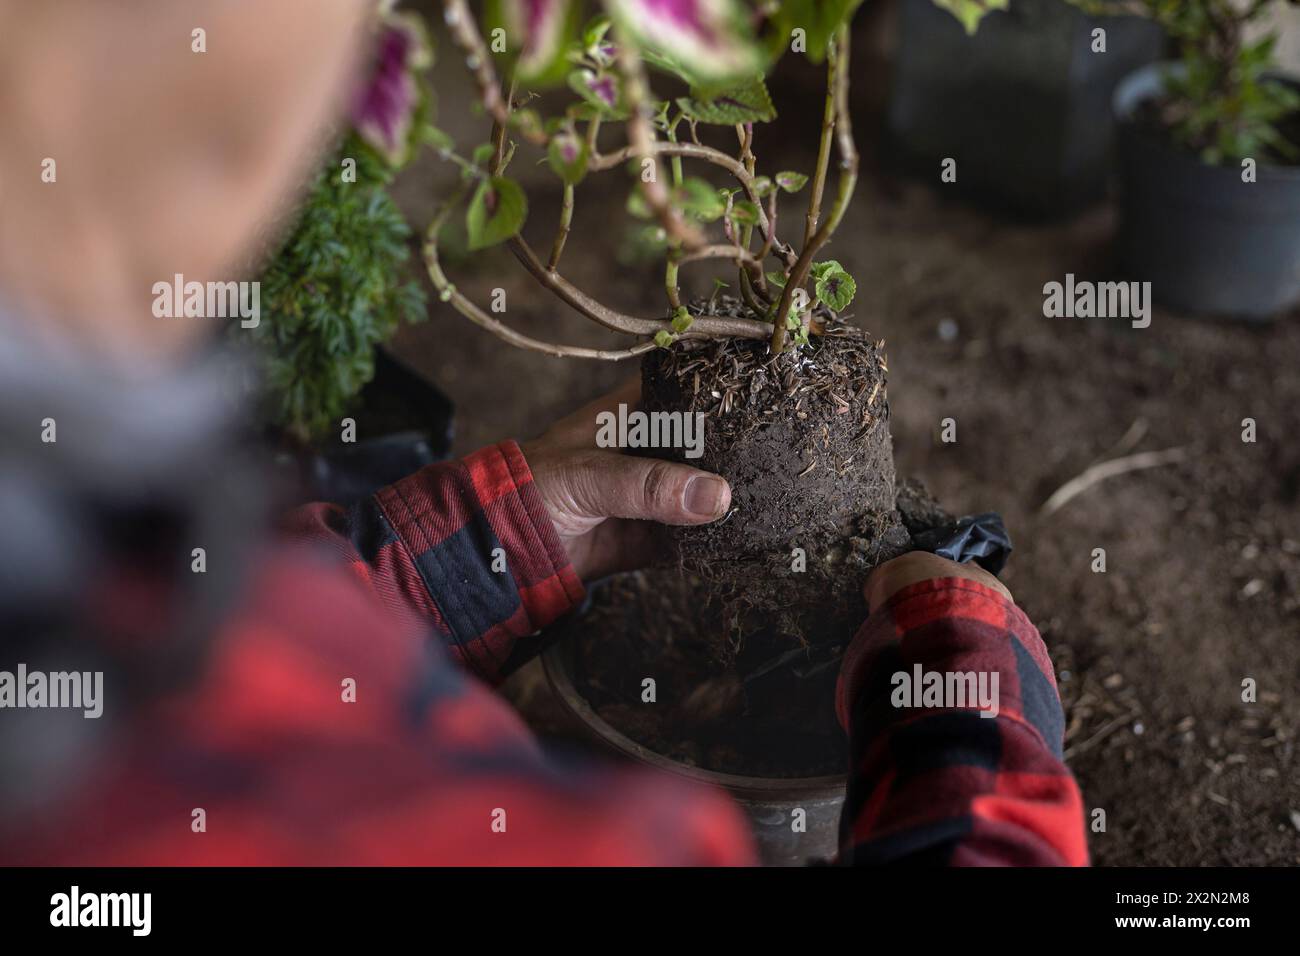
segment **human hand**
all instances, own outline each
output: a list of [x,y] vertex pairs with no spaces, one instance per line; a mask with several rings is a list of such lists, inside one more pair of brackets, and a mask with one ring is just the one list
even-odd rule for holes
[[543,502],[579,576],[586,580],[642,566],[652,560],[659,548],[661,525],[699,525],[721,518],[730,508],[730,487],[722,477],[683,464],[628,455],[619,450],[596,447],[597,413],[607,410],[616,412],[620,402],[633,408],[640,402],[640,382],[636,379],[556,423],[539,438],[521,446]]
[[925,580],[956,577],[970,579],[997,591],[1014,603],[1014,599],[1005,585],[996,577],[974,563],[957,563],[927,552],[913,551],[877,566],[869,576],[864,586],[864,595],[872,613],[898,592],[908,585]]

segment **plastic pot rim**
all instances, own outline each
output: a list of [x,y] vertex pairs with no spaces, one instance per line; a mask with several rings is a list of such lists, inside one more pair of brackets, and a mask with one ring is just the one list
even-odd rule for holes
[[610,748],[636,761],[696,782],[724,788],[741,798],[751,801],[771,802],[789,799],[837,799],[843,796],[847,781],[847,774],[838,774],[788,778],[755,776],[714,771],[686,764],[650,749],[617,730],[602,718],[577,690],[570,676],[571,648],[561,639],[542,652],[541,661],[549,683],[568,711]]
[[[1240,166],[1208,164],[1192,153],[1178,148],[1134,122],[1134,114],[1137,108],[1159,93],[1161,76],[1170,73],[1177,75],[1187,72],[1185,65],[1177,61],[1166,61],[1148,64],[1133,71],[1124,77],[1116,87],[1111,100],[1112,115],[1118,128],[1123,128],[1128,134],[1138,138],[1150,148],[1156,149],[1171,163],[1178,163],[1199,168],[1206,175],[1218,175],[1236,180],[1240,178]],[[1283,165],[1271,163],[1257,163],[1256,174],[1259,181],[1269,180],[1287,184],[1300,183],[1300,165]],[[1300,89],[1300,76],[1282,72],[1271,72],[1270,77],[1287,83]]]

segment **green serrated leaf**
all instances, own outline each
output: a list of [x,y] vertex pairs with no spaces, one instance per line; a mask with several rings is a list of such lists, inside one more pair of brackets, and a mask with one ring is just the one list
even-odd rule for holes
[[495,245],[515,235],[523,226],[527,212],[527,202],[522,188],[510,178],[497,176],[481,182],[471,201],[466,214],[466,225],[470,250],[475,251]]
[[803,50],[812,62],[821,63],[825,57],[829,43],[837,28],[851,17],[862,0],[782,0],[777,10],[775,28],[769,32],[773,43],[780,41],[782,47],[789,43],[794,30],[798,29],[803,40]]
[[815,263],[810,267],[810,272],[814,279],[820,278],[832,271],[845,271],[840,263],[836,260],[827,260]]
[[856,282],[844,269],[836,268],[827,270],[816,279],[815,290],[818,299],[837,312],[847,308],[856,294]]
[[770,271],[766,273],[767,281],[779,288],[784,288],[788,279],[784,273],[777,271]]
[[777,114],[762,76],[756,76],[748,82],[718,90],[693,89],[690,97],[678,98],[677,104],[689,118],[706,124],[729,125],[751,122],[767,122],[775,119]]

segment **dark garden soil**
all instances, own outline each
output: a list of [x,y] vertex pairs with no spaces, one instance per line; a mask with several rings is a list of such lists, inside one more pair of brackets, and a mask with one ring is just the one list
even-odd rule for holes
[[[1109,208],[1053,228],[1009,224],[944,200],[926,186],[889,181],[871,168],[872,119],[868,113],[855,124],[868,164],[843,230],[827,251],[859,279],[851,323],[886,341],[893,441],[898,475],[918,475],[955,514],[997,509],[1004,516],[1017,548],[1001,577],[1042,632],[1055,664],[1067,715],[1066,758],[1081,783],[1086,810],[1105,809],[1107,830],[1088,834],[1093,860],[1106,865],[1300,864],[1300,366],[1300,314],[1263,327],[1201,321],[1157,309],[1147,330],[1114,321],[1044,318],[1042,285],[1073,272],[1081,278],[1111,278],[1109,248],[1116,224]],[[560,415],[637,374],[626,364],[562,361],[504,346],[433,299],[430,321],[399,334],[398,353],[440,384],[459,404],[457,451],[468,451],[504,436],[531,437]],[[610,227],[627,196],[624,182],[584,182],[562,269],[576,284],[625,310],[645,315],[662,311],[662,272],[650,266],[617,264],[612,255],[622,236]],[[614,342],[532,285],[506,251],[475,268],[448,263],[460,288],[486,302],[493,288],[505,289],[509,305],[504,319],[528,334],[577,344]],[[1052,515],[1040,510],[1051,493],[1101,459],[1181,448],[1177,463],[1122,474],[1089,486]],[[575,740],[536,665],[529,665],[503,690],[540,733]],[[759,153],[764,169],[807,168],[816,110],[784,111],[789,121],[772,154]],[[689,633],[689,608],[629,623],[616,639],[629,649]],[[404,177],[398,195],[413,222],[428,221],[433,182],[447,173],[431,160]],[[525,234],[545,244],[559,204],[538,194]],[[802,198],[793,197],[779,208],[788,231],[802,221]],[[640,686],[607,688],[610,706],[638,702]],[[659,703],[684,706],[691,692],[659,684]],[[956,420],[957,442],[938,441],[944,418]],[[1241,441],[1244,418],[1257,422],[1258,442]],[[1243,679],[1259,684],[1255,703],[1241,701]],[[1092,571],[1097,548],[1105,549],[1106,572]],[[709,274],[701,272],[696,291],[709,291]],[[854,91],[876,88],[867,77]]]
[[[845,644],[866,615],[859,589],[865,572],[854,568],[908,549],[910,529],[930,529],[949,525],[952,519],[917,481],[908,480],[899,487],[896,513],[891,504],[879,514],[898,527],[887,552],[828,536],[825,545],[855,555],[836,563],[858,594],[835,593],[837,574],[827,574],[817,588],[783,564],[776,568],[775,590],[786,592],[804,587],[806,601],[821,591],[820,615],[810,602],[794,614],[788,597],[767,607],[761,596],[769,589],[765,578],[749,589],[731,576],[668,566],[618,576],[595,587],[589,609],[563,624],[557,640],[576,642],[571,676],[576,689],[612,727],[653,750],[693,766],[727,773],[788,778],[843,774],[847,759],[846,739],[834,713],[835,684]],[[655,680],[655,707],[645,706],[643,682],[647,676]],[[719,591],[734,587],[736,600],[720,599]],[[738,600],[747,604],[744,614],[735,608]]]
[[[643,745],[688,764],[722,772],[760,776],[797,777],[844,773],[847,757],[846,739],[834,716],[835,663],[845,643],[843,630],[836,644],[805,654],[786,631],[760,625],[747,631],[735,654],[724,664],[716,659],[720,629],[716,615],[697,613],[702,606],[715,600],[712,587],[696,576],[669,569],[655,569],[616,577],[597,591],[588,614],[565,629],[559,639],[577,641],[572,678],[576,689],[610,725]],[[655,707],[643,703],[644,678],[655,679]]]

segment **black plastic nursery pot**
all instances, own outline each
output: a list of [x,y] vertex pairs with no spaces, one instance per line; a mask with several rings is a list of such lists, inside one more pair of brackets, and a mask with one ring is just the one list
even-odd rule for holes
[[[1113,106],[1118,125],[1121,219],[1118,252],[1123,267],[1137,280],[1150,281],[1153,298],[1164,306],[1184,312],[1257,321],[1271,318],[1300,302],[1300,166],[1256,165],[1256,182],[1244,182],[1242,166],[1210,166],[1172,143],[1136,118],[1142,104],[1161,94],[1165,72],[1178,69],[1176,64],[1154,64],[1132,73],[1116,90]],[[1299,82],[1288,78],[1283,81],[1300,88]]]
[[276,461],[280,468],[290,473],[296,496],[302,501],[327,501],[345,505],[358,501],[430,464],[448,457],[452,443],[455,405],[440,389],[381,348],[376,353],[374,378],[362,389],[356,413],[357,441],[344,444],[337,435],[328,444],[308,449],[295,448],[283,451]]
[[[731,793],[748,817],[762,863],[771,866],[795,866],[833,858],[837,852],[839,823],[848,778],[844,774],[788,778],[762,777],[712,771],[667,757],[633,740],[603,719],[577,689],[573,679],[575,642],[558,639],[542,654],[542,664],[552,689],[572,717],[601,745],[613,754],[706,785],[723,788]],[[795,827],[796,809],[803,809],[802,828]]]
[[[929,0],[902,0],[898,54],[893,73],[887,121],[891,154],[898,165],[938,185],[942,160],[957,160],[957,182],[944,184],[944,192],[1028,218],[1050,218],[1068,215],[1106,197],[1112,166],[1114,131],[1110,108],[1113,89],[1131,70],[1160,58],[1165,38],[1158,28],[1138,18],[1090,18],[1061,0],[1016,0],[1009,10],[989,13],[974,36],[968,36],[956,19]],[[1105,29],[1106,53],[1093,53],[1093,30]]]

